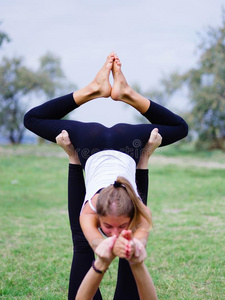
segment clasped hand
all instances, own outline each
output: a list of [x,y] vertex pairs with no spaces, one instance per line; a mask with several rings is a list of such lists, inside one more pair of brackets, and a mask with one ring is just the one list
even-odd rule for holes
[[110,263],[117,256],[121,258],[124,258],[128,260],[130,264],[135,264],[143,262],[147,255],[146,250],[144,246],[139,240],[132,237],[132,233],[131,230],[123,230],[120,235],[119,237],[114,236],[106,239],[99,244],[95,251],[96,255],[103,261]]
[[127,259],[131,264],[139,263],[143,262],[147,255],[146,250],[143,244],[137,239],[132,237],[132,233],[131,230],[123,230],[120,235],[116,240],[113,249],[113,254],[118,257]]

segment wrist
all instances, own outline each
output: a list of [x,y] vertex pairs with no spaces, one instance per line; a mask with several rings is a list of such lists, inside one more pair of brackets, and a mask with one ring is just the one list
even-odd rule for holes
[[140,243],[141,242],[145,249],[147,245],[147,240],[144,238],[141,239],[138,239]]
[[69,157],[69,163],[72,164],[77,165],[75,164],[79,165],[81,164],[77,161],[78,160],[73,157]]
[[147,245],[147,239],[145,238],[141,238],[135,237],[135,233],[133,239],[134,243],[136,243],[140,242],[144,247],[145,249]]
[[102,241],[104,241],[104,238],[98,238],[93,240],[92,240],[89,242],[91,247],[93,250],[94,252],[95,250]]
[[142,160],[140,163],[140,160],[137,166],[137,169],[148,169],[148,160],[143,162]]
[[146,155],[142,154],[137,165],[137,168],[140,169],[148,169],[149,157],[145,154]]
[[139,262],[135,262],[131,260],[132,261],[129,261],[130,268],[133,270],[137,270],[141,269],[144,265],[144,262],[143,261]]
[[92,266],[95,271],[99,273],[105,273],[107,270],[110,264],[109,262],[105,261],[98,257],[97,258],[97,259],[93,261]]

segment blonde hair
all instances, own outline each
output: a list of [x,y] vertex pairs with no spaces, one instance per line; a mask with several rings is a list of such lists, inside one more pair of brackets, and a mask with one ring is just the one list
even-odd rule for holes
[[135,231],[140,221],[141,216],[145,218],[149,224],[149,230],[152,226],[152,220],[150,216],[144,208],[139,197],[136,194],[134,190],[129,181],[122,177],[118,177],[115,183],[101,190],[101,191],[97,200],[96,206],[97,214],[100,216],[104,216],[111,215],[120,216],[124,215],[130,218],[131,222],[128,229]]

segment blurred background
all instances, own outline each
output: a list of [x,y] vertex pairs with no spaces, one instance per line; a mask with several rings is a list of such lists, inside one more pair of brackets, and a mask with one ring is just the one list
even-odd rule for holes
[[[170,300],[185,299],[191,300],[224,299],[224,254],[225,236],[224,232],[225,186],[225,0],[92,0],[18,0],[0,0],[0,232],[0,254],[1,260],[0,283],[0,296],[1,300],[16,299],[32,299],[58,300],[67,299],[67,293],[72,252],[72,246],[67,209],[67,176],[68,160],[61,148],[39,138],[24,128],[23,119],[25,111],[50,99],[69,93],[86,85],[91,81],[104,63],[107,56],[112,50],[116,51],[122,62],[122,69],[130,85],[141,94],[167,107],[185,118],[189,125],[189,136],[171,146],[159,148],[150,160],[149,203],[153,214],[154,226],[147,249],[148,253],[147,266],[150,271],[160,299]],[[98,121],[109,127],[118,122],[146,122],[135,109],[109,98],[92,101],[71,113],[67,118],[88,121]],[[102,287],[103,299],[109,299],[114,292],[117,268],[117,262],[111,269],[112,277],[107,273]]]
[[[75,1],[70,0],[8,1],[1,1],[0,34],[0,143],[18,144],[24,142],[35,142],[36,138],[24,128],[22,122],[24,113],[30,108],[54,97],[71,92],[88,84],[103,64],[107,55],[114,49],[122,61],[122,69],[130,85],[142,94],[184,116],[190,127],[189,140],[195,141],[195,146],[210,149],[225,149],[225,23],[224,0],[190,0],[186,1],[144,0],[116,0],[112,2],[101,0],[93,1],[89,0]],[[140,123],[140,115],[126,105],[107,99],[100,99],[91,102],[75,111],[70,117],[78,120],[102,122],[107,127],[119,122]]]

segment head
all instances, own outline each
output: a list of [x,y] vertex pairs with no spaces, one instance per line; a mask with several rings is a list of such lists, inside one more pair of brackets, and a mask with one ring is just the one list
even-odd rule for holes
[[111,236],[114,235],[119,236],[122,230],[130,229],[134,232],[137,227],[142,215],[149,223],[149,228],[151,225],[151,220],[149,216],[143,208],[140,200],[137,196],[130,183],[126,179],[122,177],[118,177],[114,184],[102,189],[97,200],[96,207],[97,212],[99,219],[100,225],[102,229],[107,236]]
[[100,227],[106,236],[110,237],[114,235],[115,235],[118,237],[122,231],[128,229],[129,225],[130,225],[131,219],[128,217],[124,215],[119,216],[111,215],[107,215],[105,216],[99,216]]

